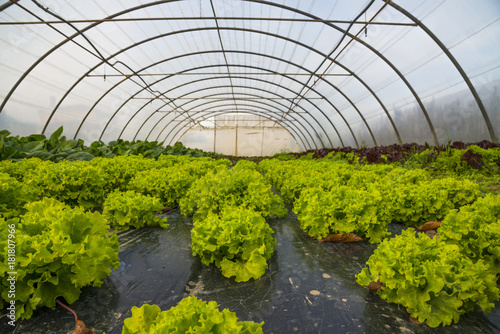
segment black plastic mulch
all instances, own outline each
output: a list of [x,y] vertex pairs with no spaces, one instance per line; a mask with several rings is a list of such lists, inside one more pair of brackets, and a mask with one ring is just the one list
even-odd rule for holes
[[[190,250],[190,231],[192,224],[190,219],[175,212],[168,214],[170,227],[166,229],[154,228],[127,231],[120,234],[120,254],[121,266],[108,277],[100,288],[85,288],[79,300],[71,305],[82,321],[97,334],[104,332],[108,334],[120,333],[124,319],[131,315],[130,308],[146,303],[159,305],[162,311],[176,305],[184,297],[193,295],[206,301],[215,300],[223,308],[227,308],[236,313],[240,320],[264,321],[264,333],[367,333],[371,334],[406,333],[500,333],[500,301],[491,313],[487,313],[478,308],[473,312],[462,316],[458,324],[437,328],[414,324],[401,306],[388,303],[355,282],[354,275],[360,271],[376,246],[364,241],[358,243],[342,244],[321,243],[307,236],[301,231],[295,215],[291,213],[283,219],[268,219],[270,226],[274,229],[277,242],[274,254],[268,262],[270,266],[262,278],[237,284],[233,279],[223,277],[215,266],[204,266],[197,257],[192,256]],[[74,316],[59,306],[53,309],[44,308],[36,311],[31,319],[17,322],[14,333],[70,333],[74,328]],[[13,333],[4,315],[0,322],[0,333]],[[406,227],[397,224],[390,224],[390,232],[396,234]]]

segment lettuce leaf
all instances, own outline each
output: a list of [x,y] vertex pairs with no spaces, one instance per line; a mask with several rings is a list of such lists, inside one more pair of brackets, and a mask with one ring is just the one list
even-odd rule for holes
[[373,281],[379,281],[384,285],[376,292],[379,296],[387,301],[403,305],[411,316],[422,322],[426,322],[430,327],[436,327],[440,325],[448,325],[459,320],[460,315],[472,310],[476,304],[486,311],[490,311],[494,306],[493,302],[499,299],[499,290],[496,285],[496,277],[488,268],[487,264],[480,260],[475,263],[466,257],[458,256],[459,246],[447,243],[439,238],[432,239],[423,233],[415,235],[415,230],[408,229],[398,236],[382,241],[367,262],[367,266],[355,277],[359,284],[366,286]]
[[241,207],[258,212],[264,217],[269,217],[275,215],[282,218],[287,212],[282,199],[277,195],[273,194],[271,187],[260,173],[254,170],[246,168],[240,168],[236,170],[221,170],[216,173],[210,173],[194,182],[192,186],[180,202],[180,208],[183,215],[193,216],[194,220],[205,218],[210,213],[218,214],[223,211],[225,207]]
[[198,158],[178,157],[173,165],[169,166],[171,160],[161,159],[158,164],[167,166],[162,168],[154,168],[145,170],[138,173],[130,181],[127,186],[127,189],[136,191],[145,195],[150,195],[159,198],[164,206],[179,207],[179,202],[186,194],[194,182],[204,175],[220,170],[225,170],[227,166],[226,162],[222,160],[221,161],[210,159]]
[[220,266],[222,274],[226,277],[230,277],[235,276],[235,282],[249,281],[251,278],[256,279],[260,277],[264,274],[267,267],[266,258],[260,253],[258,249],[254,249],[251,254],[247,261],[237,260],[230,260],[225,258],[220,262]]
[[0,172],[0,215],[6,218],[12,217],[16,217],[25,212],[23,206],[27,203],[36,200],[37,198],[35,191],[8,174]]
[[222,270],[222,274],[227,277],[235,276],[236,282],[247,281],[252,278],[257,279],[263,275],[267,267],[266,261],[273,255],[276,239],[271,235],[274,233],[265,220],[259,213],[247,209],[235,207],[228,207],[219,215],[211,213],[205,219],[195,220],[191,231],[192,247],[192,253],[201,257],[202,263],[206,265],[213,263]]
[[325,238],[328,234],[345,233],[352,233],[369,238],[369,242],[374,243],[378,243],[390,234],[387,231],[387,226],[390,221],[390,215],[389,208],[380,191],[372,186],[366,190],[353,188],[345,186],[337,186],[328,191],[319,188],[308,188],[302,191],[302,196],[295,201],[293,210],[298,216],[302,229],[311,236],[317,238]]
[[139,333],[144,334],[167,333],[211,333],[252,334],[263,334],[262,327],[265,322],[257,323],[250,321],[239,321],[235,313],[225,309],[219,312],[218,305],[215,301],[205,302],[195,297],[186,297],[180,301],[178,305],[173,307],[166,311],[160,312],[159,306],[144,304],[140,308],[132,307],[132,317],[125,319],[122,334],[134,334]]
[[[29,319],[34,310],[42,306],[55,307],[55,298],[62,297],[70,304],[77,300],[84,286],[100,286],[103,279],[109,275],[113,267],[115,269],[119,267],[118,250],[118,239],[115,233],[110,235],[108,222],[98,213],[83,212],[82,208],[72,208],[54,199],[46,198],[41,201],[28,203],[25,207],[26,213],[18,219],[6,220],[0,217],[0,229],[7,231],[14,223],[16,250],[15,263],[12,264],[17,273],[16,282],[16,318]],[[6,270],[2,270],[0,274],[1,282],[0,287],[1,307],[4,301],[8,303],[9,275]],[[0,262],[5,264],[9,254],[6,234],[0,237]]]
[[491,194],[488,194],[470,205],[461,207],[460,210],[455,210],[449,213],[445,218],[439,230],[439,234],[443,241],[458,246],[461,253],[475,261],[482,259],[488,264],[494,273],[500,274],[500,196]]
[[66,160],[57,163],[47,164],[42,164],[36,169],[24,177],[24,183],[32,188],[37,190],[40,198],[47,197],[53,198],[73,207],[77,206],[81,206],[87,209],[92,209],[97,207],[101,207],[104,200],[106,180],[107,175],[102,169],[92,166],[90,162],[86,161],[75,161],[71,162]]
[[155,216],[155,212],[161,211],[164,207],[158,198],[153,197],[140,194],[133,191],[128,191],[124,192],[116,191],[110,194],[109,194],[104,203],[103,217],[109,221],[113,228],[126,230],[131,227],[135,228],[139,228],[150,225],[159,225],[164,228],[168,227],[167,221],[167,217],[162,218]]
[[135,306],[131,308],[132,317],[124,319],[124,324],[122,330],[122,334],[139,334],[148,333],[150,328],[153,324],[158,316],[161,312],[161,309],[156,305],[143,304],[140,308]]

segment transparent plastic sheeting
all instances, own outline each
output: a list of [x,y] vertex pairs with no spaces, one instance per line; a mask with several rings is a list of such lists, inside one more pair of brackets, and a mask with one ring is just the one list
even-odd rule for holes
[[[146,228],[119,233],[121,266],[106,279],[101,287],[85,288],[79,300],[71,305],[83,322],[96,333],[121,334],[124,319],[130,317],[133,305],[139,307],[145,303],[157,304],[163,311],[177,305],[183,297],[195,296],[205,301],[216,301],[221,309],[226,308],[236,313],[240,321],[265,322],[263,329],[265,334],[352,333],[385,334],[389,333],[448,334],[464,333],[471,334],[500,333],[500,302],[496,302],[491,314],[484,312],[478,307],[472,312],[461,316],[458,324],[436,328],[412,323],[402,307],[385,301],[355,282],[355,275],[359,273],[377,245],[362,242],[343,244],[321,243],[301,231],[296,216],[292,213],[281,219],[268,219],[277,241],[274,254],[268,261],[269,267],[260,279],[238,283],[221,275],[220,270],[213,265],[205,267],[199,258],[191,255],[190,240],[191,219],[172,213],[168,215],[168,229]],[[52,309],[45,308],[36,311],[31,319],[17,322],[16,332],[33,334],[50,333],[68,333],[74,329],[74,316],[59,306]],[[402,224],[390,224],[390,230],[395,236],[406,226]],[[0,324],[0,333],[10,333],[7,322],[3,320]]]
[[[264,136],[274,137],[276,133],[286,131],[293,140],[266,141],[261,153],[292,149],[302,150],[332,147],[384,145],[401,142],[440,144],[459,140],[467,142],[486,140],[497,142],[500,130],[500,2],[496,0],[393,0],[315,0],[270,1],[250,0],[124,0],[75,2],[64,0],[3,0],[0,7],[0,126],[19,136],[35,133],[50,134],[63,124],[67,138],[83,138],[86,142],[97,140],[156,140],[169,145],[181,140],[198,145],[193,135],[207,117],[229,112],[267,118],[274,123],[272,129],[261,127]],[[209,142],[200,144],[230,152],[232,144],[215,142],[206,129]]]
[[206,151],[215,152],[227,155],[238,156],[271,156],[277,153],[295,152],[300,151],[300,147],[294,137],[285,129],[273,122],[261,117],[255,117],[251,115],[231,114],[212,117],[200,123],[200,126],[195,127],[188,130],[181,140],[185,146],[193,148],[199,148]]

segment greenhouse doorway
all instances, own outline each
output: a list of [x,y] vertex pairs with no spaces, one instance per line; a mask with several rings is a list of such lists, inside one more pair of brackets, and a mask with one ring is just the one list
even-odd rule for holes
[[200,149],[226,155],[237,156],[271,156],[277,153],[290,152],[298,152],[303,150],[289,131],[277,122],[261,116],[248,114],[234,113],[220,115],[209,117],[200,122],[195,126],[191,128],[181,137],[180,141],[187,147]]

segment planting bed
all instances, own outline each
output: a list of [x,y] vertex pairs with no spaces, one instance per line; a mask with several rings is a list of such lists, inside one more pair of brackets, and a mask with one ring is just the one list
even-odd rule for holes
[[[276,218],[267,219],[277,240],[275,252],[268,262],[269,267],[260,279],[237,283],[234,279],[222,276],[221,271],[213,265],[203,266],[199,257],[192,256],[190,248],[192,220],[183,216],[176,210],[168,214],[169,228],[150,227],[119,232],[121,266],[108,277],[100,288],[90,287],[84,288],[79,300],[71,305],[82,321],[96,333],[121,333],[123,321],[131,315],[130,307],[156,303],[163,310],[176,306],[183,297],[196,296],[204,301],[215,300],[221,307],[235,312],[240,320],[264,321],[263,333],[500,333],[500,302],[496,302],[492,313],[483,312],[478,306],[473,312],[461,315],[459,323],[444,327],[432,328],[411,322],[403,307],[388,302],[356,283],[355,278],[377,246],[366,241],[344,244],[321,243],[305,234],[300,228],[296,215],[289,209],[289,214],[280,219]],[[32,319],[17,322],[16,333],[69,333],[75,328],[73,315],[58,305],[55,309],[42,308],[35,310]],[[389,230],[394,236],[408,227],[401,224],[389,224]],[[6,333],[11,331],[5,320],[0,323],[0,333]]]

